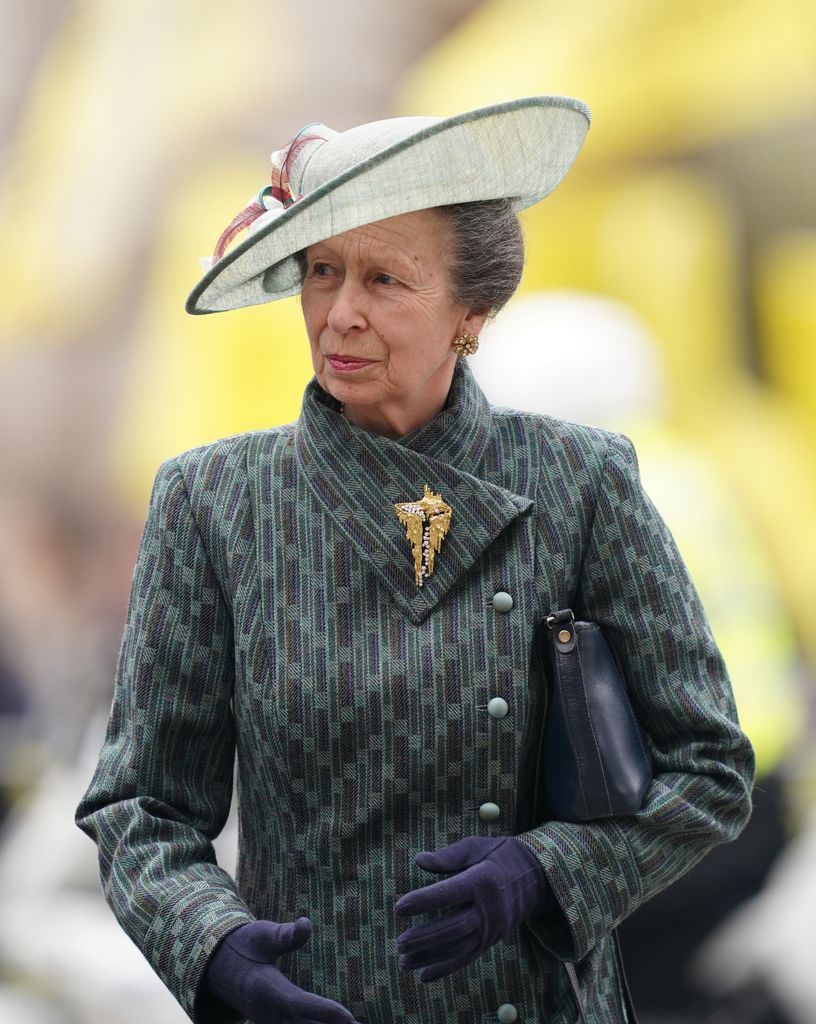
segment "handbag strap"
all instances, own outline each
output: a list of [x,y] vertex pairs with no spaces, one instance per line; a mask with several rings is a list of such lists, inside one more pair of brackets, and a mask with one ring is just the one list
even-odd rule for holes
[[[619,937],[617,929],[613,929],[610,935],[613,944],[618,976],[620,984],[620,996],[624,1007],[626,1024],[638,1024],[630,990],[624,967]],[[564,962],[564,966],[578,1007],[580,1024],[588,1024],[583,1001],[574,964],[570,962]]]
[[580,990],[574,964],[570,962],[564,961],[564,967],[578,1007],[580,1024],[587,1024],[587,1019],[584,1010],[583,999]]
[[613,809],[602,756],[598,743],[587,693],[591,689],[592,679],[586,677],[578,647],[577,629],[571,609],[563,609],[547,617],[546,622],[551,636],[554,672],[561,682],[558,687],[563,705],[566,734],[569,738],[578,774],[578,792],[582,807],[581,818],[586,819],[612,815]]
[[613,929],[612,935],[616,960],[621,988],[621,995],[627,1018],[628,1024],[638,1024],[637,1018],[629,985],[624,966],[619,935],[617,929]]

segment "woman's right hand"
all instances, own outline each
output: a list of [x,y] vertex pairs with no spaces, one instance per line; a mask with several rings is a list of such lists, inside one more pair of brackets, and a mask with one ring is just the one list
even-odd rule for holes
[[206,985],[217,997],[256,1024],[357,1024],[352,1014],[340,1004],[302,989],[290,982],[275,964],[279,956],[302,947],[312,935],[312,921],[307,917],[299,917],[296,922],[284,923],[262,920],[243,925],[231,932],[220,942],[211,958],[206,971]]

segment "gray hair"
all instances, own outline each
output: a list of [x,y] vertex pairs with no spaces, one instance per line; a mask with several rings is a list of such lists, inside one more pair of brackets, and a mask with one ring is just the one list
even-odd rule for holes
[[[505,305],[518,287],[524,264],[524,242],[520,224],[510,199],[498,199],[454,204],[434,208],[450,220],[453,239],[449,266],[453,299],[475,313],[487,313],[492,317]],[[299,267],[302,283],[307,271],[306,250],[301,250],[293,255]]]
[[520,224],[509,198],[461,203],[436,208],[449,219],[453,229],[453,247],[450,269],[453,298],[470,310],[494,316],[509,300],[518,286],[524,266],[524,242]]

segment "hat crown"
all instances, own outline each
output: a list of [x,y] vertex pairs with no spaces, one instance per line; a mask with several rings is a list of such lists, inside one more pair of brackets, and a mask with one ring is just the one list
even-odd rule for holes
[[298,193],[306,195],[338,176],[406,139],[422,129],[439,122],[441,118],[426,116],[414,116],[385,119],[360,125],[339,133],[321,125],[309,130],[317,134],[326,134],[326,143],[316,143],[304,154],[298,184]]

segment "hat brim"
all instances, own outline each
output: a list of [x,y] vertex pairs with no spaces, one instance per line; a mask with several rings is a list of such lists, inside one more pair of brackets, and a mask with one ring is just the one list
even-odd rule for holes
[[[203,276],[187,298],[186,311],[193,314],[211,313],[268,302],[296,294],[300,289],[300,272],[293,255],[311,244],[375,221],[425,208],[489,199],[510,198],[518,211],[543,199],[560,183],[579,153],[589,126],[590,112],[583,102],[569,97],[541,96],[510,101],[427,123],[428,119],[405,119],[407,135],[324,181],[229,251]],[[410,131],[412,120],[423,126]]]

